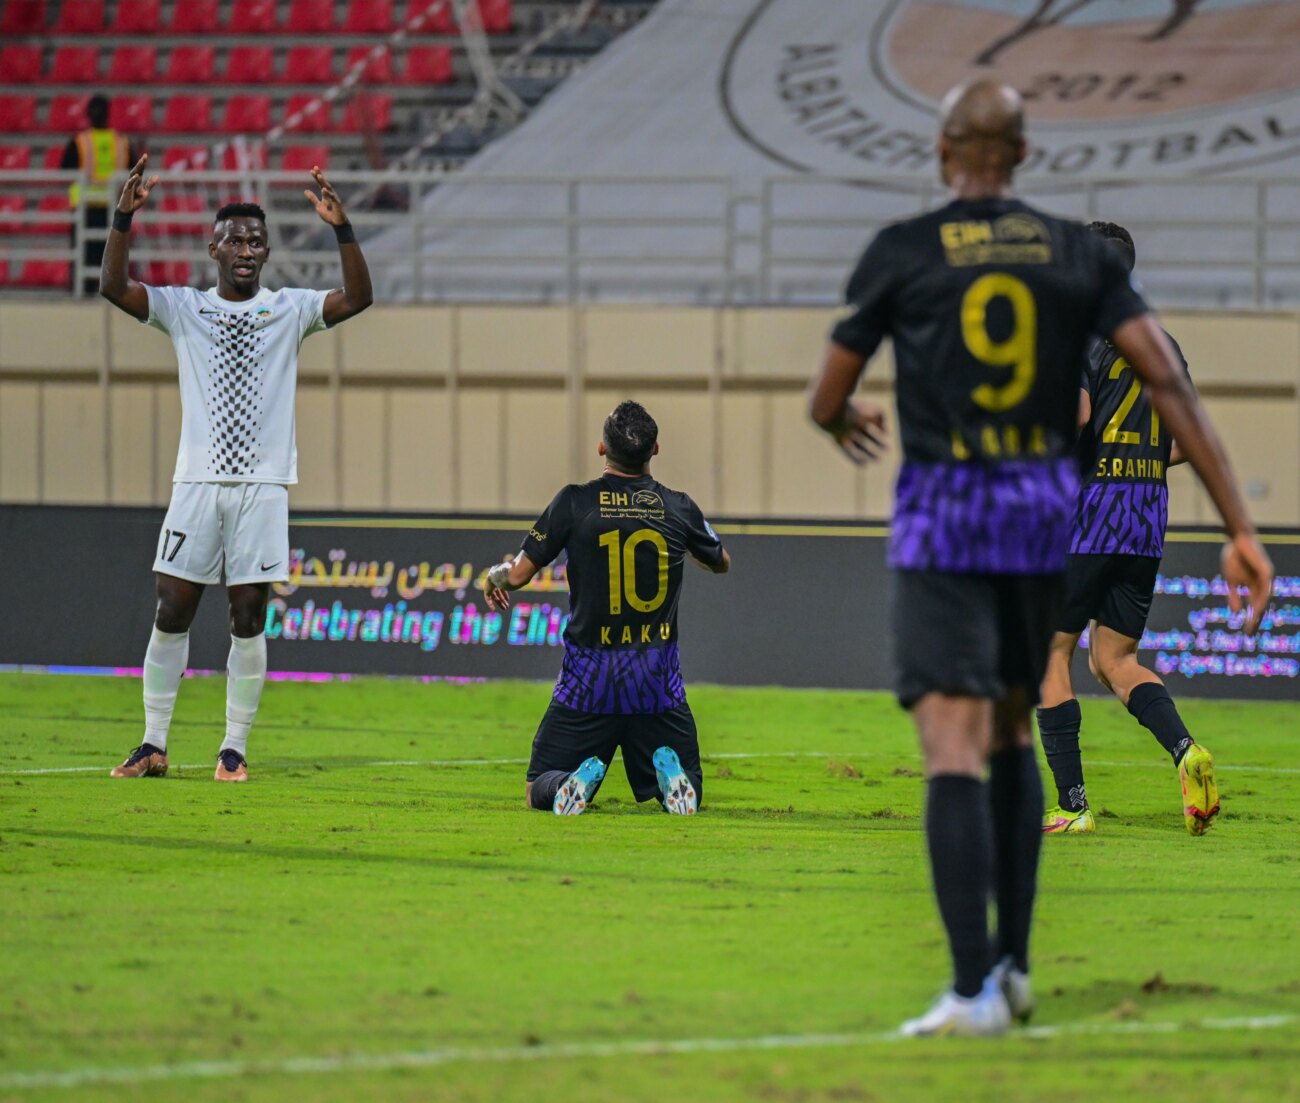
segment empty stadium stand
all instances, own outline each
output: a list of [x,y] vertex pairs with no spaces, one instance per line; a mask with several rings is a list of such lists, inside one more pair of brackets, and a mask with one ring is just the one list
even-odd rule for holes
[[[84,126],[86,101],[96,91],[110,96],[112,121],[165,172],[268,167],[300,171],[314,164],[373,169],[417,144],[423,134],[471,102],[477,88],[450,0],[0,0],[0,172],[58,168],[69,137]],[[610,0],[576,41],[550,43],[504,80],[525,103],[536,103],[587,59],[652,8],[655,0]],[[26,179],[4,209],[19,201],[25,222],[0,226],[0,259],[7,269],[3,284],[54,287],[67,268],[29,258],[4,238],[18,236],[24,246],[66,247],[70,223],[36,223],[34,214],[66,204],[67,182]],[[526,41],[574,10],[573,0],[477,0],[476,8],[494,57],[509,58]],[[460,126],[422,156],[424,164],[455,165],[501,131],[495,124],[476,132]],[[341,92],[324,102],[320,97],[351,73]],[[256,144],[274,127],[274,139],[265,150]]]

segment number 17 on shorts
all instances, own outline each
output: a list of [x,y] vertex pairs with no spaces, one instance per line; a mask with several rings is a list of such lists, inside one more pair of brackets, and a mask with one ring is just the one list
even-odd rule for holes
[[160,534],[153,571],[206,585],[222,583],[230,585],[283,581],[288,578],[288,488],[278,484],[252,483],[194,483],[174,483],[173,494]]

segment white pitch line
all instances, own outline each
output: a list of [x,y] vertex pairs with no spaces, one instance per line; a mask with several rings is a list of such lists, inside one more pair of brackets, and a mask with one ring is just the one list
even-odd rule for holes
[[[884,752],[868,751],[790,751],[786,752],[757,752],[701,753],[702,761],[789,758],[830,758],[835,759],[892,758],[897,756]],[[483,758],[408,760],[386,760],[343,764],[331,768],[346,769],[473,766],[478,765],[511,765],[528,764],[529,758]],[[109,768],[102,765],[43,768],[0,769],[0,776],[31,776],[88,773],[95,773]],[[1216,764],[1216,771],[1252,772],[1279,775],[1300,775],[1300,768],[1241,764]],[[1119,762],[1084,758],[1086,766],[1133,769],[1166,769],[1160,762]],[[176,769],[190,770],[207,769],[212,763],[175,764]],[[312,764],[305,761],[301,763],[277,765],[269,769],[298,769]]]
[[[188,1079],[231,1079],[249,1076],[291,1075],[426,1068],[456,1063],[498,1064],[545,1060],[728,1053],[817,1048],[850,1048],[903,1042],[896,1031],[872,1033],[836,1033],[762,1036],[745,1038],[707,1038],[546,1044],[512,1047],[459,1047],[386,1053],[291,1057],[264,1061],[207,1061],[142,1066],[30,1071],[0,1074],[0,1089],[76,1088],[94,1084],[128,1084]],[[1014,1031],[1005,1041],[1080,1036],[1171,1034],[1195,1029],[1260,1031],[1292,1025],[1297,1016],[1285,1014],[1185,1021],[1118,1022],[1048,1025]],[[978,1044],[996,1046],[998,1042],[984,1041]],[[943,1047],[944,1042],[919,1043]]]

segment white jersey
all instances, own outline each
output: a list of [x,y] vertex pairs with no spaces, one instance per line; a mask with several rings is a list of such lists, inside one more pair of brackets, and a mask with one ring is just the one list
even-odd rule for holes
[[174,482],[223,482],[296,483],[295,396],[299,346],[305,337],[326,327],[321,313],[327,292],[292,288],[260,291],[253,299],[239,303],[220,298],[215,288],[203,291],[191,287],[147,287],[150,313],[145,323],[171,336],[178,358],[183,420]]

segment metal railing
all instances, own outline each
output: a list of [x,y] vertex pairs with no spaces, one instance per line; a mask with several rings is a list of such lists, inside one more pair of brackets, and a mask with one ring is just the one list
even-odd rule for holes
[[[772,177],[744,187],[729,177],[497,176],[429,169],[330,172],[344,200],[365,197],[363,206],[350,208],[381,296],[388,301],[480,301],[555,302],[654,301],[716,305],[827,303],[838,301],[845,277],[871,234],[880,226],[943,202],[942,188],[928,179],[909,190],[863,187],[803,176]],[[1078,218],[1104,217],[1126,224],[1137,241],[1140,273],[1154,301],[1165,306],[1269,309],[1300,307],[1300,180],[1201,181],[1136,184],[1096,181],[1070,192],[1026,197],[1052,211]],[[337,282],[337,250],[300,192],[306,180],[300,172],[188,172],[166,175],[136,223],[131,258],[141,276],[209,286],[216,276],[206,249],[213,211],[230,198],[254,199],[267,207],[273,245],[266,283],[328,287]],[[99,273],[86,262],[87,244],[106,240],[107,230],[86,227],[83,207],[35,210],[36,194],[66,194],[75,172],[0,171],[0,194],[29,196],[26,210],[0,210],[0,278],[7,268],[7,291],[21,284],[28,260],[66,265],[69,290],[78,295]]]

